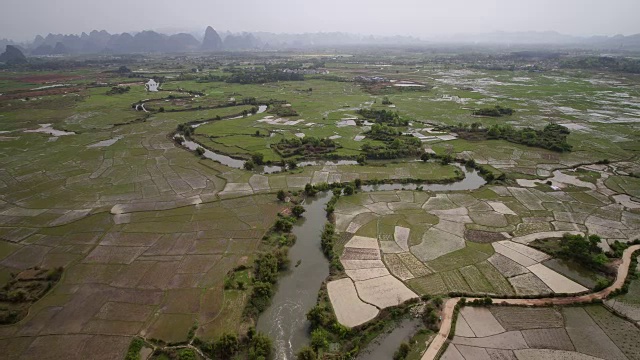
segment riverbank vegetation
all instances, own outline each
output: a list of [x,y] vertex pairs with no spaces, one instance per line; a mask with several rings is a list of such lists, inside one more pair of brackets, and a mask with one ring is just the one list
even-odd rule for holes
[[62,267],[51,269],[42,269],[36,266],[35,268],[27,269],[17,273],[11,273],[8,281],[0,290],[0,324],[12,324],[17,322],[24,318],[28,313],[30,306],[44,296],[61,279],[63,271]]

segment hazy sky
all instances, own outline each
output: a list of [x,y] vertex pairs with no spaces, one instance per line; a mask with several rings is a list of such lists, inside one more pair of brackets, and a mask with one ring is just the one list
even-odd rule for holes
[[411,35],[426,38],[447,34],[464,33],[482,33],[496,31],[543,31],[552,30],[571,35],[607,35],[640,33],[640,0],[403,0],[327,0],[319,1],[297,0],[59,0],[2,0],[0,20],[0,36],[17,40],[31,40],[36,34],[89,32],[93,29],[104,29],[112,33],[119,32],[174,28],[178,30],[204,29],[208,24],[219,30],[284,32],[289,33],[342,31],[363,34],[386,35]]

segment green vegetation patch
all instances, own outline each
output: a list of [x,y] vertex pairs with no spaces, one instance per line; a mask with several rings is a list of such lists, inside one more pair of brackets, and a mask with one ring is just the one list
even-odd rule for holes
[[27,269],[12,275],[9,281],[4,285],[0,291],[0,324],[12,324],[17,322],[26,316],[31,305],[40,299],[62,278],[63,268],[59,267],[52,270],[36,268]]

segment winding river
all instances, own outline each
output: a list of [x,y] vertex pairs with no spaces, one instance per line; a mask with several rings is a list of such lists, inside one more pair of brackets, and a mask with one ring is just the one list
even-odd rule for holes
[[[220,163],[231,168],[244,169],[245,160],[231,157],[227,155],[220,154],[205,148],[204,149],[204,157]],[[305,161],[297,163],[298,167],[317,165],[354,165],[358,164],[357,161],[351,160],[337,160],[335,161]],[[277,165],[266,165],[258,167],[258,169],[261,174],[269,174],[281,172],[287,168]],[[190,150],[194,151],[198,148],[202,146],[195,142],[187,139],[180,135],[175,135],[174,139],[181,139],[182,145]]]
[[293,232],[297,238],[297,242],[291,248],[289,254],[291,261],[291,270],[279,279],[275,295],[270,306],[260,315],[257,325],[257,330],[267,333],[274,341],[276,353],[275,358],[281,360],[293,360],[297,351],[309,342],[309,323],[306,319],[306,314],[316,303],[318,293],[322,283],[329,276],[329,263],[322,252],[320,245],[320,235],[326,221],[325,205],[331,197],[327,192],[318,194],[316,198],[306,199],[304,218],[300,220],[294,225]]
[[[329,264],[320,248],[320,235],[326,220],[325,206],[331,197],[327,191],[319,194],[314,198],[308,198],[304,206],[306,211],[303,218],[294,225],[293,231],[298,241],[290,248],[291,269],[279,279],[275,295],[269,307],[259,316],[257,329],[268,334],[273,340],[277,359],[293,360],[297,351],[310,342],[309,323],[306,319],[306,313],[316,304],[318,292],[322,283],[329,276]],[[414,190],[418,188],[427,191],[441,192],[477,189],[487,183],[476,170],[453,163],[465,173],[464,179],[450,184],[405,184],[399,183],[362,186],[361,191]],[[377,359],[390,358],[402,341],[407,341],[417,330],[419,321],[412,319],[402,320],[389,334],[383,334],[366,347],[358,359]],[[205,149],[203,156],[229,167],[240,169],[244,168],[245,160],[237,159]],[[298,163],[298,166],[309,166],[329,164],[334,165],[356,165],[357,161],[347,160],[335,161],[306,161]],[[259,169],[261,173],[266,174],[283,171],[284,167],[267,165]],[[194,152],[200,145],[195,142],[182,138],[182,145]]]
[[[273,339],[277,358],[286,360],[295,359],[295,353],[310,342],[309,323],[306,319],[306,314],[316,303],[317,295],[322,283],[329,274],[329,264],[321,250],[320,243],[320,234],[326,221],[325,205],[331,199],[328,192],[318,193],[316,198],[309,198],[304,205],[305,209],[304,218],[294,225],[293,231],[298,241],[290,248],[291,269],[279,279],[275,295],[269,308],[260,315],[257,326],[258,330],[266,333]],[[388,334],[383,334],[365,348],[363,354],[357,359],[390,359],[402,341],[406,341],[418,330],[420,320],[407,319],[402,321]],[[406,189],[414,189],[419,186],[428,191],[472,190],[479,188],[486,183],[476,170],[469,169],[457,164],[465,173],[465,179],[451,184],[389,184],[362,186],[363,191]],[[300,260],[299,267],[294,265]]]
[[[459,164],[454,163],[453,165],[457,166],[464,172],[465,176],[463,180],[447,184],[415,184],[409,183],[405,184],[401,183],[370,185],[361,186],[363,191],[377,191],[400,190],[404,189],[409,190],[414,190],[420,187],[424,190],[438,192],[448,191],[475,190],[487,183],[479,174],[477,170],[465,167]],[[220,154],[204,148],[204,157],[213,160],[231,168],[244,169],[245,160],[233,158],[227,155]],[[328,160],[324,161],[304,161],[297,163],[297,167],[324,165],[358,165],[357,161],[351,160]],[[265,165],[257,168],[261,174],[269,174],[281,172],[287,168],[276,165]],[[190,150],[194,151],[201,146],[197,143],[186,139],[180,135],[175,135],[176,139],[182,139],[182,145]]]

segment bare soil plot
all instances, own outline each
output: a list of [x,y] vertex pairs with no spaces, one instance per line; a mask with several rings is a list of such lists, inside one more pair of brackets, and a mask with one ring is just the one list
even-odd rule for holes
[[514,350],[515,355],[518,360],[600,360],[600,358],[587,355],[582,353],[562,350],[542,349],[522,349],[518,350]]
[[528,273],[520,275],[508,279],[515,291],[517,295],[534,295],[549,294],[553,291],[541,280],[535,275],[531,273]]
[[375,238],[366,237],[355,235],[345,244],[345,247],[363,248],[374,249],[379,249],[378,242],[379,241]]
[[518,330],[552,328],[560,328],[564,326],[562,314],[557,310],[553,308],[536,308],[514,307],[503,307],[495,306],[490,309],[492,313],[507,331]]
[[486,348],[487,352],[490,356],[492,360],[518,360],[512,350],[506,350],[496,349]]
[[110,359],[123,358],[126,353],[130,341],[130,337],[120,336],[96,335],[52,335],[54,336],[39,337],[35,339],[22,355],[21,358],[28,359],[34,358],[46,360],[63,359],[90,359],[106,360]]
[[463,238],[435,228],[430,228],[423,236],[422,242],[420,245],[412,246],[411,251],[416,257],[422,261],[429,261],[463,248],[465,247],[465,242]]
[[416,277],[425,276],[434,272],[412,254],[407,252],[408,253],[398,253],[397,256],[413,275]]
[[534,265],[538,262],[506,246],[500,242],[491,243],[496,252],[504,256],[525,267]]
[[377,249],[363,248],[349,247],[345,247],[340,259],[347,260],[380,260],[381,258],[380,251]]
[[94,319],[88,321],[82,328],[82,333],[97,334],[124,335],[130,335],[137,334],[145,324],[142,322],[124,321],[114,321],[108,320]]
[[550,256],[542,252],[530,247],[508,240],[500,241],[500,244],[505,246],[526,256],[536,261],[537,262],[541,262],[550,258]]
[[126,233],[116,232],[106,234],[102,240],[100,241],[100,245],[121,246],[146,247],[152,246],[163,234],[143,233]]
[[536,264],[527,268],[539,278],[552,290],[557,293],[577,293],[589,290],[583,286],[548,268],[542,264]]
[[477,337],[484,337],[504,333],[505,329],[497,320],[493,315],[489,309],[485,308],[468,306],[461,309],[460,314],[465,320]]
[[506,215],[517,215],[514,211],[510,209],[507,205],[501,202],[489,201],[486,203],[495,211],[501,214]]
[[628,358],[636,360],[640,358],[640,329],[630,322],[626,321],[611,313],[605,308],[601,306],[586,306],[585,310],[599,326],[618,347]]
[[386,268],[373,268],[369,269],[345,270],[345,272],[352,280],[357,281],[366,280],[379,277],[385,276],[390,274]]
[[476,337],[476,335],[475,334],[466,321],[463,316],[458,316],[456,323],[455,332],[455,336],[466,337]]
[[463,208],[457,207],[459,208],[455,208],[443,210],[429,210],[428,212],[432,214],[437,216],[440,220],[440,221],[444,220],[457,223],[471,223],[472,221],[468,214],[469,212],[467,208]]
[[589,355],[605,359],[626,359],[626,357],[622,352],[607,335],[593,320],[583,308],[569,307],[561,309],[565,319],[565,326],[574,346],[578,352]]
[[445,351],[440,359],[443,360],[466,360],[458,350],[456,346],[452,344],[450,344]]
[[338,321],[343,325],[349,327],[357,326],[366,322],[376,317],[379,312],[377,308],[369,304],[364,303],[358,296],[354,284],[351,279],[345,278],[343,279],[331,281],[327,283],[327,287],[328,293],[333,309]]
[[497,212],[489,211],[485,211],[483,212],[470,212],[469,216],[474,223],[477,224],[493,228],[502,228],[507,226],[508,222],[506,218],[503,214]]
[[375,268],[385,268],[384,263],[380,260],[340,260],[346,270],[366,269]]
[[530,271],[527,268],[521,265],[507,257],[498,253],[496,253],[487,260],[504,276],[507,277],[511,277],[527,273]]
[[356,282],[355,284],[359,297],[365,302],[373,304],[380,308],[399,305],[410,299],[418,297],[415,293],[409,289],[400,281],[392,276],[387,276]]
[[486,348],[508,350],[525,349],[529,348],[520,331],[511,331],[489,336],[473,338],[469,338],[454,336],[452,343],[456,344]]
[[514,197],[528,209],[531,210],[546,210],[542,205],[542,201],[527,189],[521,188],[509,187],[508,189]]
[[270,190],[269,181],[268,177],[256,174],[249,179],[249,183],[253,190],[256,191],[266,190]]
[[454,345],[465,359],[492,360],[491,359],[485,348],[462,345]]
[[410,229],[408,228],[403,227],[399,226],[395,226],[394,237],[395,241],[398,245],[401,248],[405,251],[409,251],[408,238],[409,240]]
[[529,347],[537,349],[550,349],[571,351],[575,350],[570,338],[564,328],[558,328],[546,329],[540,328],[542,329],[531,329],[522,331],[523,336]]
[[384,261],[387,267],[391,273],[398,278],[403,281],[408,280],[414,278],[414,276],[404,264],[398,256],[394,254],[389,254],[384,256]]
[[405,252],[395,241],[380,241],[380,247],[382,252],[388,254],[395,254]]
[[488,231],[467,229],[464,235],[466,239],[473,242],[482,243],[490,243],[507,239],[501,232],[492,232]]
[[446,194],[436,194],[436,196],[430,198],[424,203],[423,208],[428,211],[433,210],[444,210],[451,209],[459,207],[449,199]]
[[379,215],[389,215],[393,214],[393,210],[390,209],[385,202],[376,202],[378,203],[367,204],[363,206],[368,209],[370,211]]
[[640,304],[631,303],[627,303],[623,300],[618,298],[614,298],[612,299],[604,301],[606,305],[612,308],[617,312],[637,322],[640,322]]
[[153,311],[153,307],[148,305],[114,302],[106,302],[95,316],[98,319],[111,320],[134,321],[139,321],[141,322],[146,321]]
[[51,249],[50,247],[37,245],[29,245],[21,248],[6,257],[0,264],[0,265],[11,268],[22,270],[36,266],[39,266],[43,260],[45,256]]
[[137,287],[145,289],[166,289],[168,286],[174,274],[176,274],[180,263],[176,261],[170,261],[168,262],[158,262],[154,264],[152,268],[147,271],[144,276],[137,285]]
[[434,225],[433,228],[444,231],[459,237],[463,237],[465,230],[465,222],[459,222],[447,220],[441,218],[438,224]]

